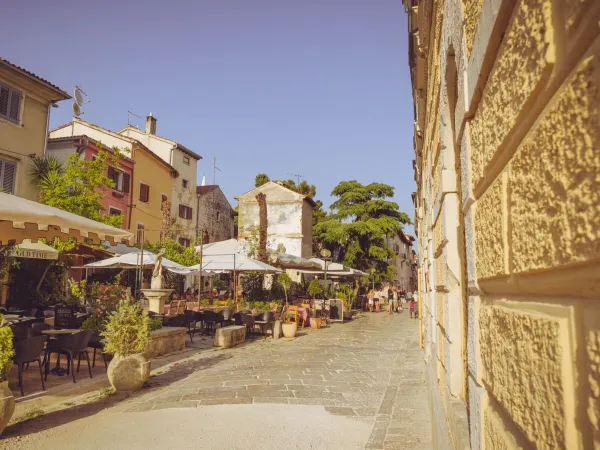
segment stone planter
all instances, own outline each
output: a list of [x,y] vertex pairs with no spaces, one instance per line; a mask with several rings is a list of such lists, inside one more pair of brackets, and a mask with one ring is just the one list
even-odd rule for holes
[[148,380],[150,373],[150,361],[142,354],[131,355],[123,357],[116,354],[108,366],[107,375],[112,387],[118,392],[131,393],[141,388],[144,382]]
[[320,329],[322,325],[322,318],[311,317],[310,320],[310,327],[314,329]]
[[283,323],[282,326],[282,330],[284,337],[289,338],[294,338],[296,334],[297,330],[297,323]]
[[5,382],[0,382],[0,433],[1,435],[6,426],[9,422],[14,412],[15,406],[15,400],[13,395],[11,391],[8,387],[8,381],[3,381]]
[[353,312],[351,311],[344,311],[343,314],[343,320],[346,321],[352,320],[353,314]]

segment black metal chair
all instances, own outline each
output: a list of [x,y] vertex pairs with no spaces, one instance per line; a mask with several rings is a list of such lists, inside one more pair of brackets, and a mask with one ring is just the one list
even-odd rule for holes
[[255,317],[254,324],[259,326],[263,335],[266,340],[266,332],[270,327],[273,333],[274,319],[274,313],[271,311],[266,311],[261,315],[257,316],[258,318]]
[[49,330],[53,328],[52,326],[43,322],[37,322],[30,325],[34,336],[38,336],[42,335],[42,331]]
[[221,314],[223,318],[223,325],[231,325],[233,321],[233,316],[232,318],[234,311],[230,308],[226,308],[220,312],[220,316]]
[[107,355],[104,351],[104,344],[100,335],[96,333],[93,333],[90,338],[88,343],[88,347],[93,348],[92,367],[95,367],[96,355],[97,350],[100,350],[106,370],[108,366]]
[[224,319],[222,315],[215,312],[211,310],[204,310],[204,323],[206,327],[206,331],[214,335],[216,328],[217,324],[222,324]]
[[10,327],[13,333],[13,338],[14,342],[26,340],[34,336],[34,333],[30,325],[24,322],[18,322],[10,325]]
[[191,310],[185,310],[183,316],[183,326],[188,329],[187,333],[189,334],[190,338],[190,342],[193,343],[193,335],[195,334],[197,322],[196,318],[197,316],[195,311]]
[[89,358],[88,347],[89,341],[93,333],[91,330],[83,330],[74,334],[62,336],[59,337],[53,345],[48,344],[46,354],[46,369],[45,374],[46,380],[49,370],[49,363],[51,353],[65,354],[68,358],[67,375],[71,372],[74,384],[76,382],[74,360],[77,355],[78,359],[77,372],[79,369],[82,355],[85,354],[87,361],[90,378],[92,378],[91,364]]
[[184,315],[174,315],[170,316],[165,316],[163,319],[163,326],[168,327],[183,327],[184,325]]
[[39,366],[40,375],[42,384],[42,388],[45,392],[45,382],[42,370],[42,361],[40,356],[43,351],[47,337],[43,335],[38,336],[30,337],[29,339],[16,341],[14,345],[15,354],[14,361],[18,368],[18,380],[21,393],[21,396],[24,396],[24,390],[22,373],[24,365],[37,361]]
[[255,324],[255,320],[253,316],[250,314],[242,314],[241,316],[243,324],[246,326],[246,333],[247,337],[252,338],[252,334],[254,329]]
[[237,313],[233,314],[232,318],[233,316],[234,325],[239,326],[243,326],[244,324],[241,311]]

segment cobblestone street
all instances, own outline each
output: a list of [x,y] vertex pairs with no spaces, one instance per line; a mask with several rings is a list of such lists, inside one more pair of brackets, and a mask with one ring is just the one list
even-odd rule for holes
[[[72,427],[85,428],[90,444],[89,448],[123,448],[127,447],[119,428],[126,422],[128,433],[134,428],[150,444],[157,444],[168,433],[169,425],[177,421],[181,426],[170,435],[165,448],[247,448],[253,439],[264,448],[271,448],[274,442],[286,442],[286,448],[376,448],[431,449],[430,431],[431,427],[423,359],[418,347],[417,321],[409,319],[407,310],[398,315],[391,316],[384,312],[362,314],[350,323],[336,324],[321,330],[301,330],[295,340],[258,340],[233,349],[215,350],[209,347],[209,338],[203,339],[205,349],[166,368],[151,378],[150,385],[135,396],[83,419],[35,432],[16,440],[17,429],[7,433],[4,444],[11,448],[35,448],[41,440],[47,448],[70,448],[77,440],[69,431]],[[252,427],[267,427],[263,434],[220,439],[226,429],[239,430],[258,420]],[[185,444],[175,445],[180,436],[185,438]],[[34,420],[41,424],[50,418],[41,417]],[[196,436],[196,447],[186,440]],[[185,427],[186,421],[193,421],[193,428]],[[111,442],[105,436],[115,436]]]

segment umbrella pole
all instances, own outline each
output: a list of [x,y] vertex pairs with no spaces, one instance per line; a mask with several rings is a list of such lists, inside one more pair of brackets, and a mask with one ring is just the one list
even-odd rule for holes
[[235,299],[236,313],[239,309],[238,300],[238,281],[236,267],[236,256],[234,252],[234,283]]
[[146,230],[142,229],[141,238],[142,236],[141,243],[140,263],[139,272],[139,281],[138,288],[137,297],[141,302],[141,289],[143,286],[143,263],[144,245],[145,231]]
[[[200,245],[199,266],[199,276],[198,295],[199,309],[200,307],[201,298],[202,282],[202,274],[203,254],[203,238]],[[201,236],[203,236],[203,231],[200,232]]]

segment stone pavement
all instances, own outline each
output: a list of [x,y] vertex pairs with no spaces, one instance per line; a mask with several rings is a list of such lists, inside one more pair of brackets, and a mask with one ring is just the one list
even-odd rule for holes
[[233,357],[205,369],[195,371],[185,378],[137,398],[134,404],[124,411],[139,412],[169,408],[194,408],[210,405],[264,403],[303,405],[321,405],[331,414],[354,417],[372,423],[373,427],[366,448],[430,449],[430,416],[428,408],[424,361],[418,346],[417,321],[409,319],[407,310],[391,316],[384,312],[362,314],[350,323],[338,324],[319,330],[300,331],[303,335],[293,340],[268,340],[255,347],[251,344],[232,350]]
[[[384,312],[362,314],[349,323],[335,324],[320,330],[300,330],[298,338],[291,340],[259,339],[231,349],[212,349],[208,338],[194,344],[198,349],[194,355],[164,368],[152,377],[148,387],[131,397],[99,412],[84,411],[85,417],[65,425],[63,419],[58,427],[51,426],[51,419],[39,432],[27,424],[9,431],[0,448],[35,448],[36,441],[43,439],[45,447],[65,448],[70,426],[87,427],[93,432],[109,435],[123,436],[117,429],[125,423],[131,423],[128,429],[146,427],[141,439],[156,433],[152,443],[157,444],[164,431],[178,421],[184,430],[183,419],[194,421],[194,435],[212,437],[200,446],[204,448],[245,448],[249,442],[220,441],[227,435],[216,431],[212,420],[193,420],[202,417],[225,417],[222,427],[234,430],[245,427],[257,433],[256,440],[267,439],[269,433],[275,442],[294,442],[293,448],[342,448],[372,448],[431,449],[431,428],[423,357],[418,348],[417,320],[410,320],[406,310],[402,314],[391,316]],[[314,431],[321,433],[314,444],[314,436],[304,440]],[[267,410],[275,416],[261,422]],[[109,448],[120,448],[118,437]],[[263,440],[263,448],[269,448],[270,441]],[[260,426],[268,428],[262,438]],[[329,425],[336,427],[331,432],[325,431]],[[30,433],[20,440],[20,433]],[[43,421],[42,417],[29,422]]]

